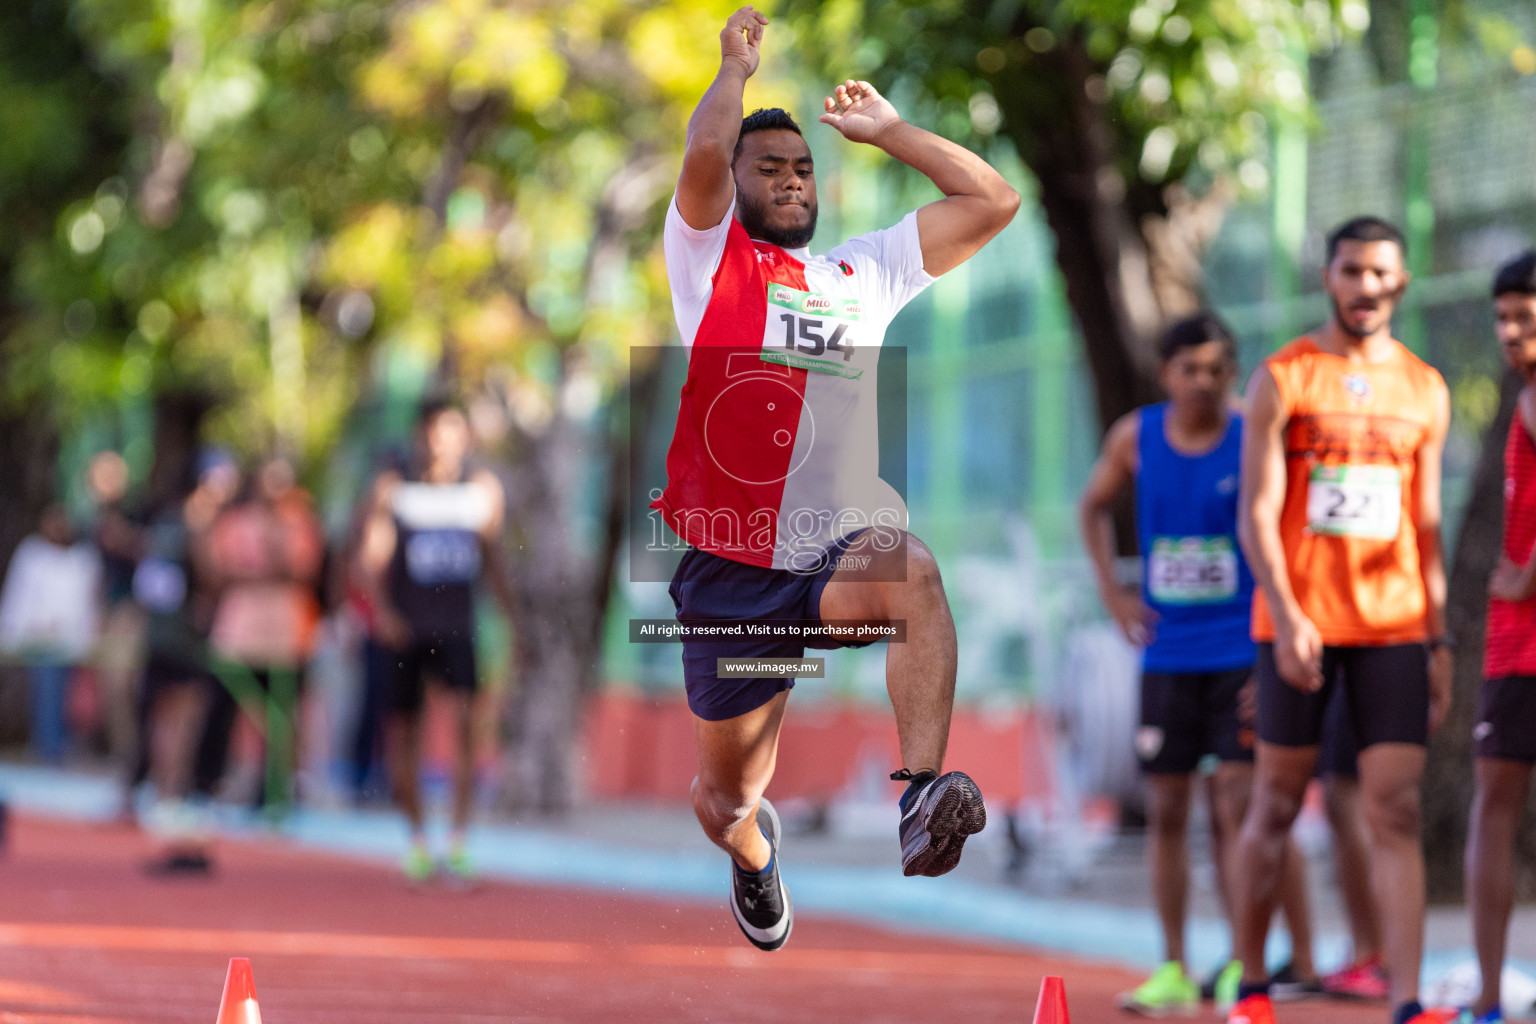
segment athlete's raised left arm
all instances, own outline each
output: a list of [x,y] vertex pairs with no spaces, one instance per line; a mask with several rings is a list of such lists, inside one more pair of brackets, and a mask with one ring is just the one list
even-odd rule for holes
[[[1434,419],[1418,451],[1415,471],[1417,511],[1416,526],[1421,575],[1425,586],[1426,598],[1425,629],[1431,639],[1444,638],[1447,585],[1441,537],[1442,506],[1441,501],[1442,455],[1449,424],[1450,412],[1448,391],[1442,386],[1437,393]],[[1430,729],[1437,728],[1449,709],[1452,686],[1452,654],[1448,645],[1434,645],[1430,653]]]
[[891,104],[867,82],[847,80],[825,99],[825,112],[818,120],[834,127],[851,141],[872,144],[927,176],[947,197],[922,207],[916,216],[925,273],[937,277],[968,259],[1010,222],[1020,203],[1019,195],[1000,174],[978,156],[959,145],[904,121]]

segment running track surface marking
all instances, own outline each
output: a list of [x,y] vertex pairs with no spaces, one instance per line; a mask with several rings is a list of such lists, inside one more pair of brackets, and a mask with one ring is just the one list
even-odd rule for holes
[[[742,940],[726,910],[616,893],[485,882],[468,891],[407,885],[391,870],[270,840],[221,842],[212,878],[155,879],[141,870],[155,850],[144,836],[128,829],[56,822],[25,816],[13,822],[10,851],[0,863],[0,1024],[115,1024],[132,1021],[205,1024],[215,1015],[229,956],[251,956],[265,1024],[445,1024],[449,1022],[677,1022],[895,1024],[1030,1022],[1041,976],[1064,975],[1074,1024],[1124,1024],[1131,1019],[1113,1009],[1113,995],[1139,980],[1121,968],[1001,945],[917,938],[822,916],[800,915],[790,945],[776,954],[759,953]],[[1386,1008],[1322,1004],[1281,1006],[1281,1024],[1383,1024]],[[1217,1020],[1207,1006],[1198,1019]]]

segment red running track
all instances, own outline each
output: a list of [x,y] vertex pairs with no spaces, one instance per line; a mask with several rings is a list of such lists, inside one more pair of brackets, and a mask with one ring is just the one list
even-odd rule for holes
[[[1138,980],[1120,968],[990,944],[919,938],[802,913],[789,946],[775,954],[762,954],[744,943],[725,908],[598,892],[484,882],[468,893],[435,886],[411,889],[392,870],[308,851],[277,840],[223,842],[212,879],[154,879],[140,869],[154,851],[145,837],[128,829],[64,824],[23,817],[13,820],[11,849],[0,863],[0,1024],[102,1024],[131,1021],[209,1024],[215,1017],[229,956],[250,956],[265,1024],[693,1022],[847,1024],[1030,1022],[1041,976],[1064,975],[1074,1024],[1128,1021],[1113,1008],[1113,995]],[[1281,1024],[1385,1022],[1385,1008],[1308,1004],[1282,1008]]]

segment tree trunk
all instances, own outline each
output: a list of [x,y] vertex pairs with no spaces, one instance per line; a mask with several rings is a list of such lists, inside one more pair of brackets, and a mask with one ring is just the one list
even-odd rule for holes
[[[587,697],[599,686],[603,628],[623,543],[628,488],[630,423],[647,421],[657,405],[661,360],[638,370],[615,402],[608,432],[581,426],[560,412],[540,431],[517,431],[508,494],[509,532],[512,537],[516,687],[506,715],[505,777],[500,803],[508,809],[560,815],[571,808],[580,790],[580,725]],[[580,518],[585,468],[600,463],[606,468],[595,551],[585,552],[569,526]]]
[[599,649],[592,615],[593,603],[589,595],[577,592],[584,581],[572,580],[565,596],[537,592],[532,586],[515,586],[517,605],[514,623],[516,649],[517,685],[507,716],[508,730],[501,805],[510,810],[559,816],[572,808],[579,790],[579,731],[585,695],[582,682],[591,676]]
[[[1088,98],[1088,81],[1099,72],[1076,36],[1065,38],[1013,75],[999,80],[998,98],[1009,136],[1038,183],[1040,202],[1056,242],[1056,262],[1063,275],[1068,300],[1076,318],[1095,385],[1099,422],[1105,431],[1121,415],[1160,396],[1154,342],[1163,318],[1153,286],[1145,243],[1127,208],[1127,186],[1116,160],[1114,131],[1102,106]],[[1021,38],[1033,25],[1019,24],[1015,31]]]
[[[1485,434],[1467,509],[1459,531],[1449,576],[1447,627],[1458,643],[1455,662],[1454,698],[1447,720],[1431,741],[1424,790],[1424,826],[1428,891],[1433,900],[1460,900],[1463,886],[1463,861],[1472,791],[1473,728],[1482,676],[1487,604],[1487,583],[1502,548],[1504,466],[1503,451],[1522,380],[1511,372],[1503,381],[1499,411]],[[1536,824],[1528,815],[1520,837],[1523,852],[1536,851]]]
[[215,403],[206,395],[183,392],[163,392],[155,396],[153,445],[154,457],[147,486],[149,506],[158,510],[181,500],[195,486],[202,420]]
[[0,416],[0,479],[6,482],[0,489],[0,576],[8,565],[14,549],[26,535],[36,529],[42,507],[54,497],[54,474],[57,461],[58,437],[45,414],[35,411],[30,415]]
[[[1023,66],[1012,64],[995,82],[1007,133],[1039,185],[1039,200],[1056,243],[1055,258],[1079,330],[1095,390],[1096,408],[1101,433],[1129,411],[1163,397],[1158,378],[1157,338],[1170,318],[1190,314],[1202,305],[1200,254],[1218,227],[1231,193],[1220,188],[1197,200],[1180,187],[1167,188],[1137,180],[1128,184],[1117,159],[1118,141],[1105,107],[1091,98],[1092,83],[1103,75],[1088,56],[1081,37],[1074,34]],[[1126,557],[1136,552],[1133,506],[1128,498],[1115,507],[1116,549]],[[1019,40],[1035,25],[1022,19],[1013,28]]]

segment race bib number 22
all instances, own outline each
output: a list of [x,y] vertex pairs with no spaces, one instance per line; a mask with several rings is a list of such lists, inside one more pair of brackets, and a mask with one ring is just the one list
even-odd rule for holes
[[1314,534],[1384,540],[1396,539],[1399,531],[1402,507],[1402,489],[1400,472],[1394,467],[1377,465],[1331,465],[1314,467],[1310,473],[1307,495],[1307,520],[1310,529]]

